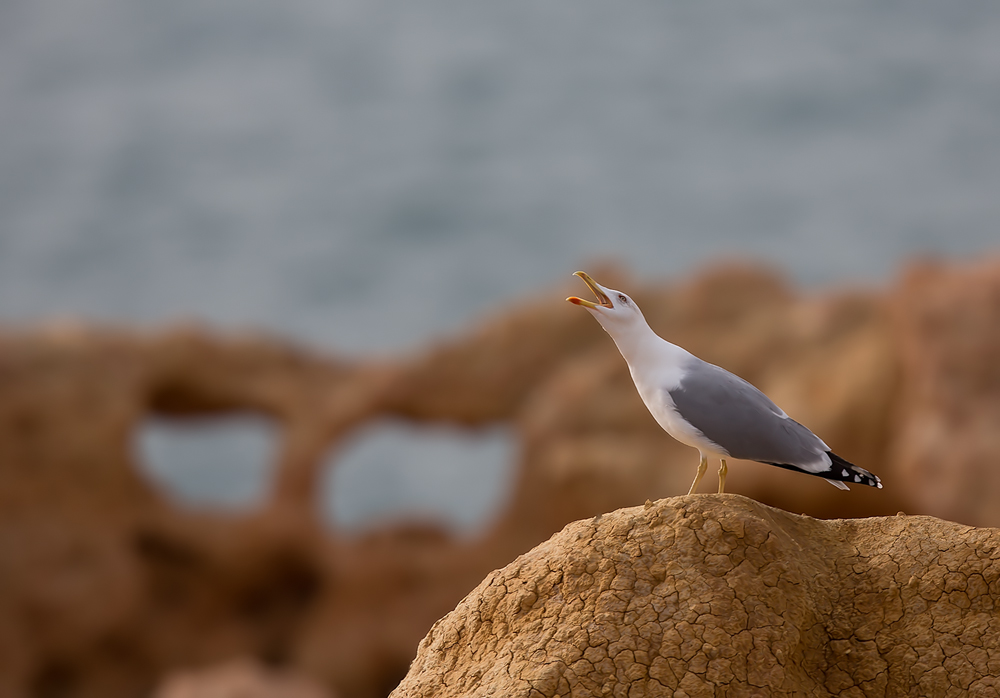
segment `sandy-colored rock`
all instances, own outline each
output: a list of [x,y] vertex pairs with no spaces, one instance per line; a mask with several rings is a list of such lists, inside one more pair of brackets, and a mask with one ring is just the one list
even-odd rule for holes
[[950,519],[981,525],[1000,526],[1000,261],[988,260],[978,264],[958,267],[926,264],[913,267],[893,295],[893,310],[904,377],[899,431],[893,439],[893,470],[899,474],[899,489],[917,510]]
[[502,696],[519,697],[761,696],[1000,696],[1000,626],[995,620],[1000,597],[1000,530],[971,528],[927,517],[895,517],[826,521],[790,514],[737,495],[680,496],[572,523],[548,541],[489,576],[427,634],[407,677],[391,695],[395,698]]
[[[569,278],[563,288],[535,293],[465,333],[416,353],[377,363],[318,354],[275,338],[251,334],[223,335],[193,324],[146,332],[63,323],[27,330],[0,329],[0,698],[131,698],[146,695],[176,667],[206,666],[244,655],[313,677],[346,698],[382,698],[404,676],[419,638],[489,572],[548,538],[568,522],[686,491],[698,456],[663,433],[643,407],[614,344],[588,314],[562,300],[581,288]],[[773,506],[821,517],[938,513],[968,524],[984,524],[1000,510],[996,437],[1000,414],[996,375],[998,264],[917,270],[890,292],[844,291],[803,298],[770,272],[736,266],[718,267],[676,284],[635,283],[620,272],[591,270],[601,281],[631,291],[658,333],[755,383],[845,457],[880,475],[887,489],[840,492],[821,480],[759,464],[732,462],[727,488]],[[496,521],[476,540],[455,540],[433,525],[396,522],[354,538],[324,528],[317,515],[318,483],[328,456],[358,428],[385,418],[431,425],[509,425],[518,440],[515,490]],[[242,514],[194,512],[171,500],[141,476],[134,439],[149,417],[197,420],[251,413],[272,421],[278,438],[272,489],[260,510]]]
[[[220,337],[193,326],[151,334],[62,324],[24,333],[0,333],[0,697],[109,698],[146,696],[161,676],[177,666],[200,666],[248,655],[272,664],[295,667],[356,698],[384,697],[406,669],[416,638],[481,576],[478,563],[464,562],[441,532],[417,537],[405,526],[378,543],[343,540],[323,530],[313,509],[316,495],[315,475],[332,442],[375,411],[391,368],[342,362],[262,336]],[[134,438],[143,421],[154,415],[198,419],[249,411],[275,421],[279,435],[276,486],[265,509],[247,514],[214,514],[177,508],[139,474]],[[398,608],[414,595],[420,600],[402,614]],[[438,569],[444,580],[423,572]]]

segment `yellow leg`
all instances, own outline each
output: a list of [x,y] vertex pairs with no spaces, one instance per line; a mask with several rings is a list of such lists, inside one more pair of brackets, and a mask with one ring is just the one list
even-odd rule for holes
[[719,488],[718,492],[723,494],[725,482],[728,471],[727,463],[725,459],[721,459],[721,464],[718,472],[719,478]]
[[707,458],[701,454],[701,458],[696,476],[688,492],[689,495],[694,493],[701,479],[705,473],[707,468]]

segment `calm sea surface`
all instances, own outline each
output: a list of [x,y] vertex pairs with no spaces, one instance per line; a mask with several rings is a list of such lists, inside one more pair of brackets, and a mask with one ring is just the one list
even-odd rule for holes
[[[590,260],[612,256],[646,278],[681,275],[719,257],[764,260],[805,286],[858,281],[883,284],[913,253],[968,257],[1000,248],[1000,4],[993,1],[907,2],[599,2],[595,0],[397,1],[7,0],[0,7],[0,322],[8,325],[67,315],[152,325],[178,317],[199,317],[224,327],[259,327],[345,354],[407,352],[443,334],[456,334],[480,314],[550,288]],[[195,474],[189,490],[208,491]]]

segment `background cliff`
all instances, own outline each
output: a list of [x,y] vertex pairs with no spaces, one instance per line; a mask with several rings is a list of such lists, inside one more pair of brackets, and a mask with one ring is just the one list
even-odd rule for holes
[[[170,671],[250,657],[267,666],[308,676],[342,697],[373,698],[386,695],[405,673],[420,638],[491,570],[503,566],[572,521],[686,491],[696,463],[695,452],[670,440],[648,416],[612,343],[589,315],[564,303],[565,289],[554,289],[497,314],[460,336],[398,360],[358,361],[317,354],[272,337],[224,334],[191,325],[144,332],[69,323],[0,331],[0,696],[138,696],[152,690]],[[755,383],[845,457],[880,475],[886,490],[838,491],[820,480],[757,464],[735,463],[727,489],[794,513],[825,517],[928,514],[975,526],[1000,526],[996,423],[1000,422],[1000,262],[989,260],[965,266],[914,264],[888,289],[803,295],[769,273],[745,267],[717,267],[680,283],[636,286],[621,272],[594,273],[603,283],[629,289],[658,333]],[[471,429],[497,423],[510,425],[518,440],[516,485],[497,520],[474,539],[455,538],[428,522],[387,525],[359,536],[328,529],[316,513],[319,471],[325,456],[360,427],[387,416],[426,426],[445,423]],[[166,497],[141,475],[133,432],[152,414],[186,421],[237,413],[261,414],[278,425],[281,438],[268,502],[251,513],[210,513],[188,509]]]

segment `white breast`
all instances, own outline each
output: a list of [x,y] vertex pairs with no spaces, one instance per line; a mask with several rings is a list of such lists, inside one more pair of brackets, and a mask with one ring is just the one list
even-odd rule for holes
[[670,436],[684,444],[696,448],[706,456],[725,457],[729,455],[725,450],[705,437],[700,431],[681,417],[670,395],[670,391],[679,387],[683,375],[682,362],[675,360],[679,357],[670,356],[670,360],[639,362],[634,366],[629,362],[630,372],[640,397],[655,420]]

